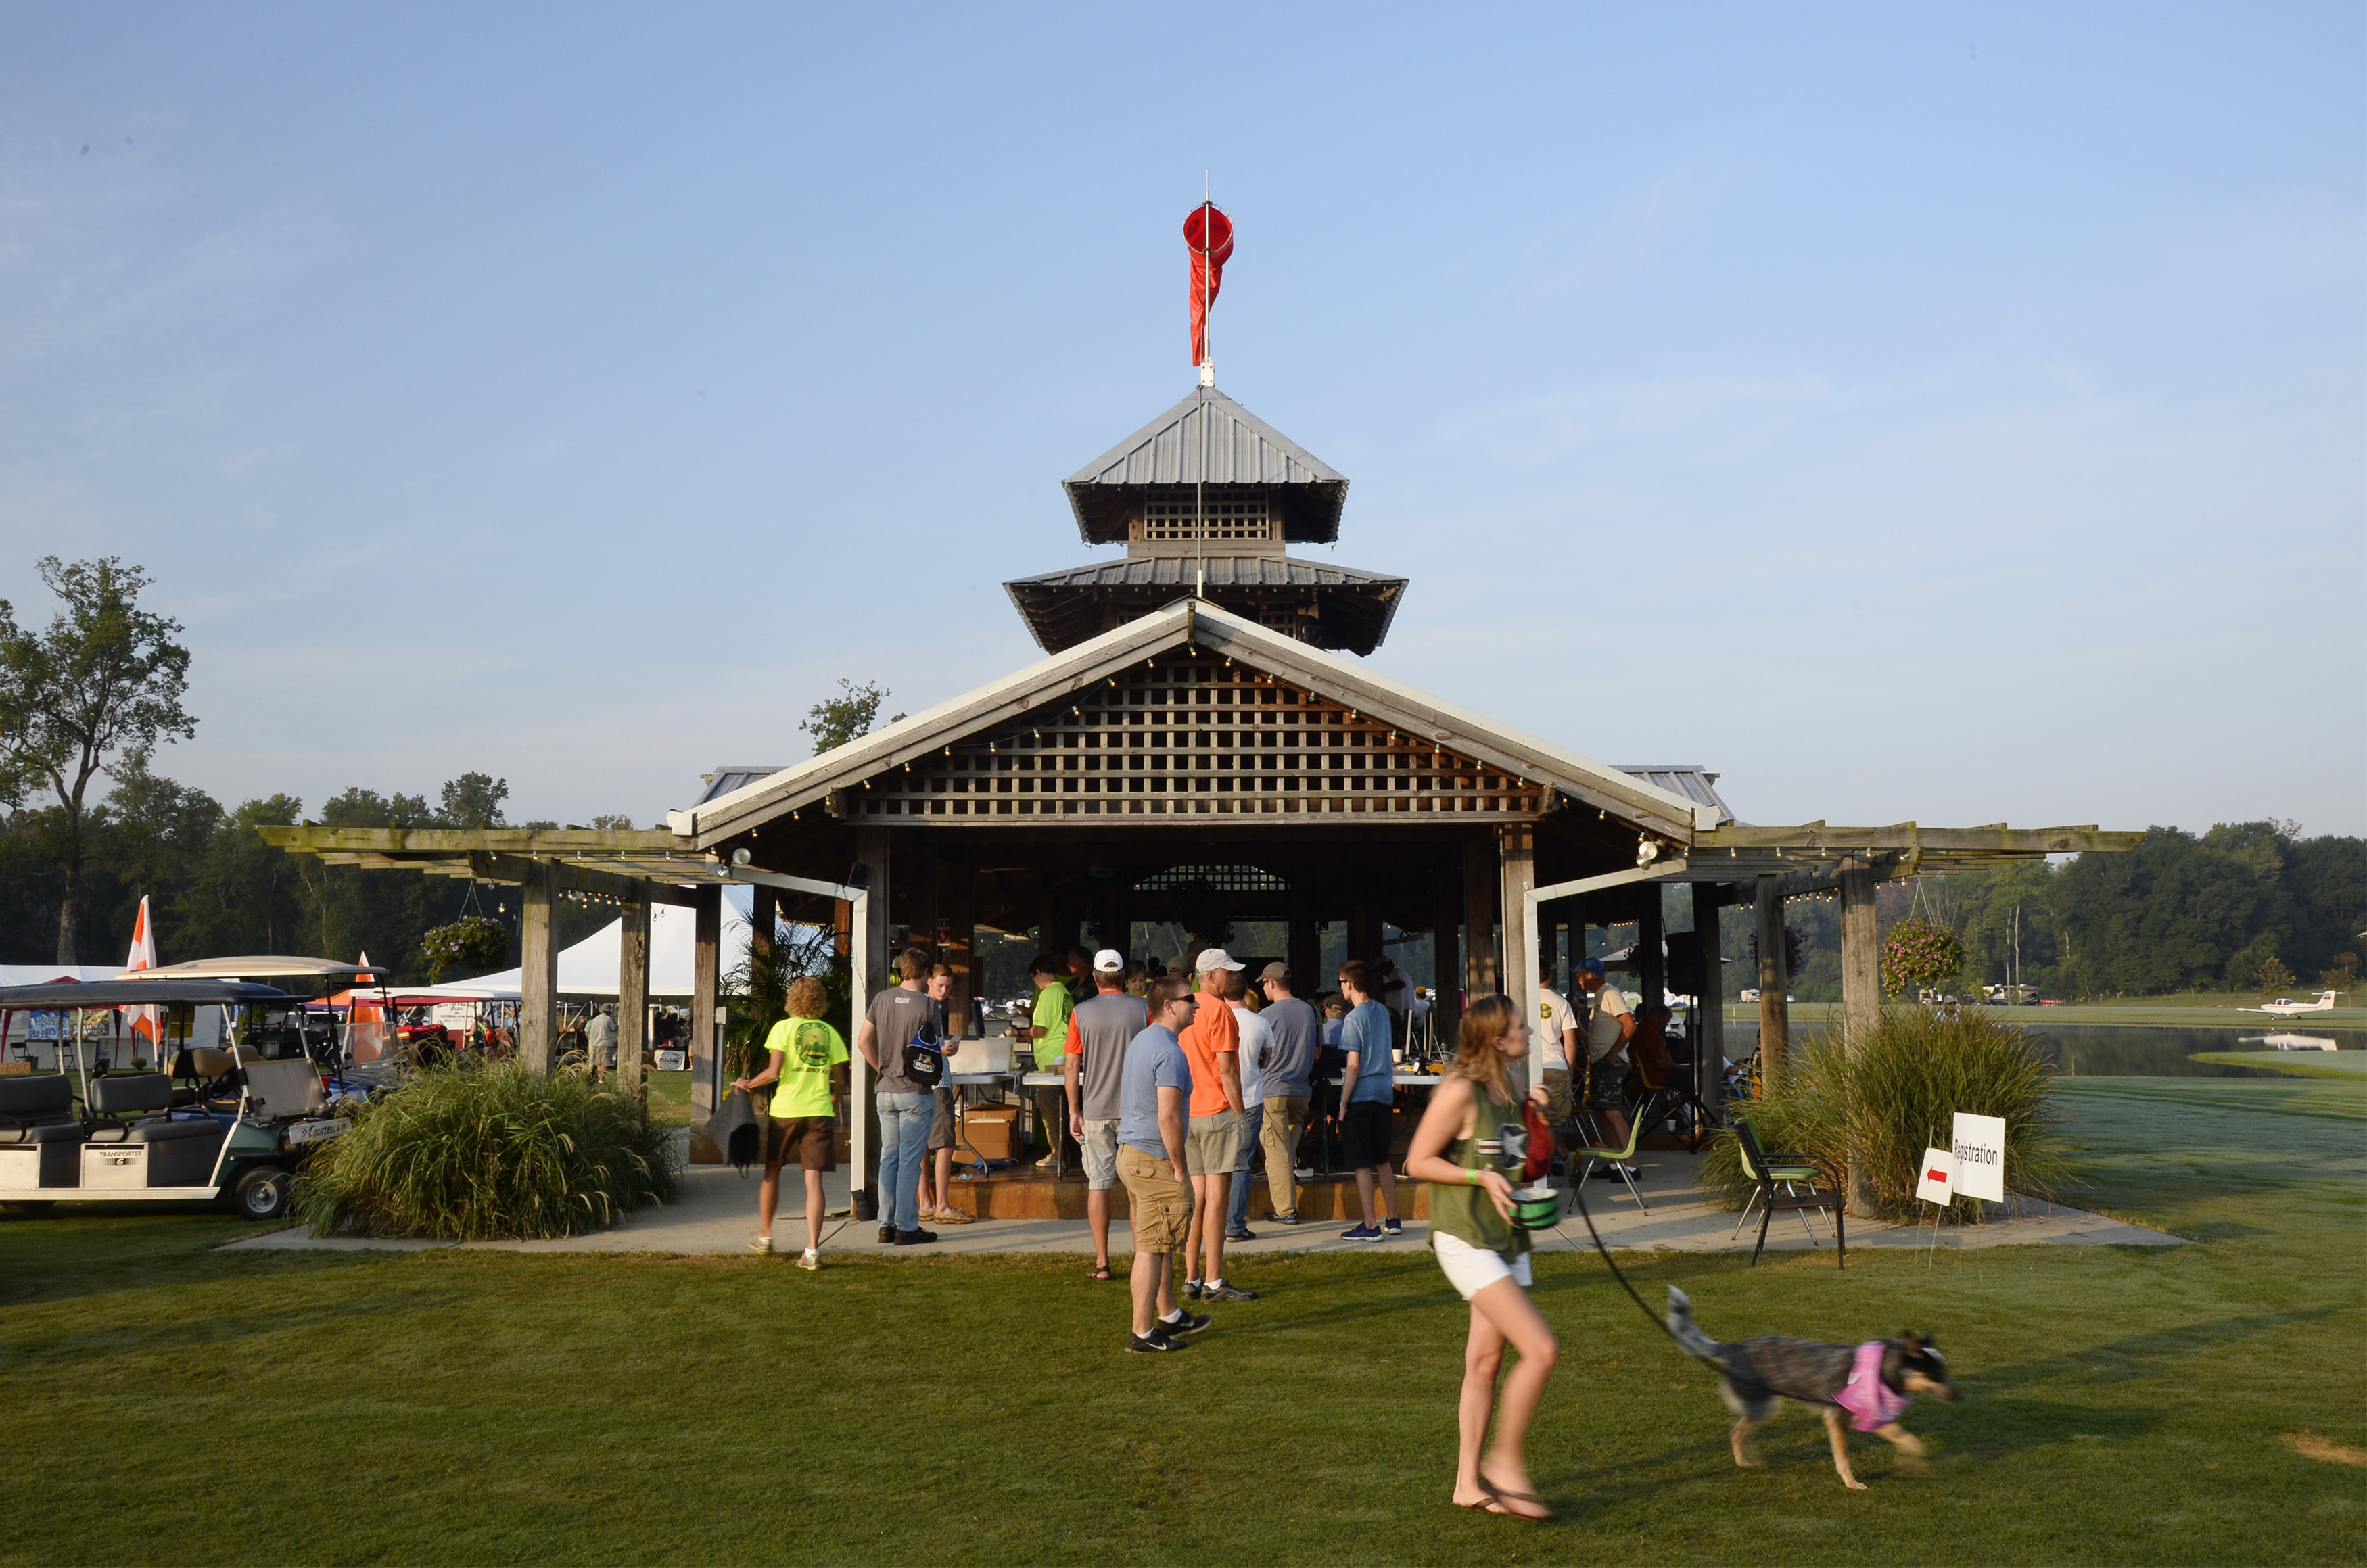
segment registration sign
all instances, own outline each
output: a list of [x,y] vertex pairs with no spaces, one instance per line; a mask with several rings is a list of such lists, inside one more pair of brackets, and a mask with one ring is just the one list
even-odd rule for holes
[[1954,1197],[1955,1160],[1950,1149],[1928,1148],[1922,1154],[1917,1197],[1921,1201],[1945,1206]]
[[2006,1201],[2003,1171],[2006,1129],[2003,1118],[1956,1112],[1954,1117],[1952,1135],[1955,1187],[1959,1195],[1999,1202]]
[[348,1130],[352,1123],[339,1119],[325,1119],[297,1122],[287,1129],[287,1141],[291,1147],[319,1142],[340,1135]]

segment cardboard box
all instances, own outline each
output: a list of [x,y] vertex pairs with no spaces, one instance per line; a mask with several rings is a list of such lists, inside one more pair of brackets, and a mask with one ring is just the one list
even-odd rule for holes
[[[968,1107],[963,1118],[963,1145],[980,1159],[1009,1159],[1014,1157],[1014,1147],[1019,1107],[1008,1105],[983,1105]],[[961,1151],[957,1150],[956,1158],[961,1157]]]

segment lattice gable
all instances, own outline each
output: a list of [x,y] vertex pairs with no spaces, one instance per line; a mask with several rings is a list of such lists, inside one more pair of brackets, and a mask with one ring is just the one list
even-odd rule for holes
[[1532,818],[1546,805],[1546,786],[1364,716],[1353,708],[1217,654],[1176,648],[929,755],[874,774],[839,795],[839,811],[859,819],[956,826],[1034,824],[1046,818],[1284,821],[1379,817],[1402,820],[1445,816],[1466,822]]

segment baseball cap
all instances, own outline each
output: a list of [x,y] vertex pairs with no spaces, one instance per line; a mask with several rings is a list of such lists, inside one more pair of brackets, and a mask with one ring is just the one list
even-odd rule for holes
[[1286,963],[1276,961],[1268,964],[1262,972],[1260,977],[1261,981],[1277,981],[1286,983],[1291,979],[1291,972]]
[[1125,967],[1125,959],[1116,950],[1103,949],[1093,954],[1093,968],[1098,972],[1122,972]]
[[1220,948],[1211,948],[1202,952],[1195,961],[1195,971],[1204,974],[1218,968],[1236,971],[1245,968],[1244,963],[1233,960],[1226,951]]
[[1577,967],[1580,973],[1591,974],[1599,977],[1605,974],[1605,967],[1601,959],[1590,957],[1580,962]]

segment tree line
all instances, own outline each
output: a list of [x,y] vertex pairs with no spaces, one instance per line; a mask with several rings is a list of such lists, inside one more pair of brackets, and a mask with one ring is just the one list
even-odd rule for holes
[[[2084,855],[2057,863],[2029,862],[1883,886],[1879,916],[1885,927],[1911,914],[1950,926],[1967,951],[1961,988],[2006,982],[2019,947],[2019,980],[2066,999],[2208,991],[2262,993],[2356,987],[2367,942],[2367,839],[2328,835],[2306,837],[2295,822],[2218,824],[2202,834],[2156,826],[2129,852]],[[1791,993],[1802,1000],[1840,999],[1840,910],[1837,901],[1801,898],[1787,906],[1786,920],[1804,934],[1804,963]]]

